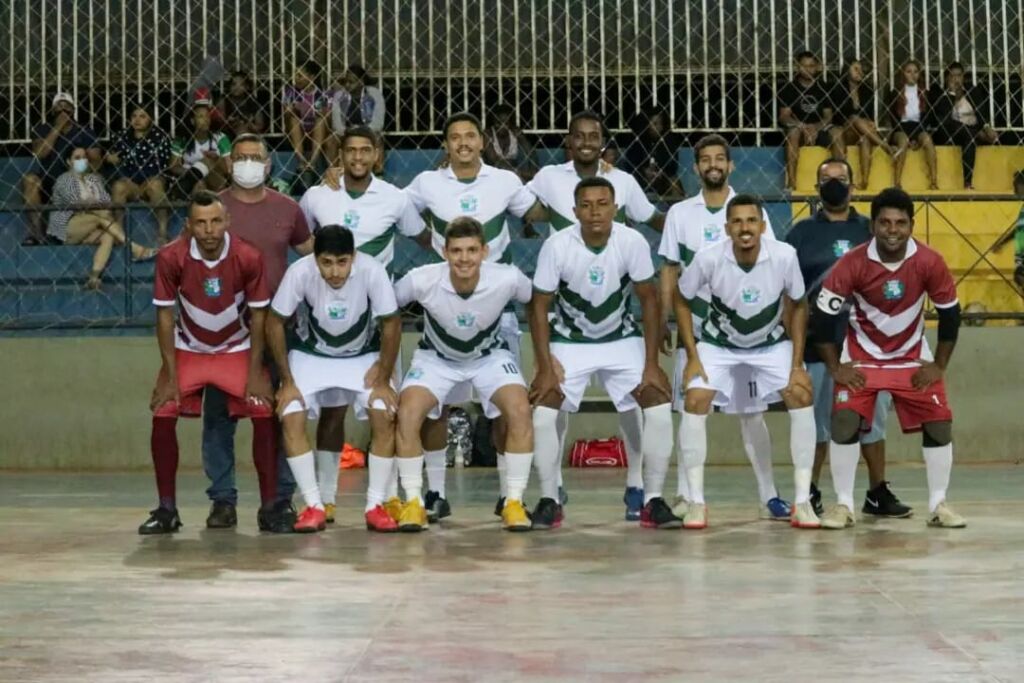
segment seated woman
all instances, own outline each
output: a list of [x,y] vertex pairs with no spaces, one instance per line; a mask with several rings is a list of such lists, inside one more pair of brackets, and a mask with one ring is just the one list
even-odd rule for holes
[[880,135],[874,119],[874,91],[865,79],[865,66],[861,60],[855,59],[848,63],[832,91],[831,98],[834,114],[832,122],[843,130],[839,145],[845,156],[847,145],[857,145],[860,157],[860,180],[857,185],[860,190],[867,189],[874,147],[880,147],[892,157],[894,150]]
[[485,132],[486,145],[483,151],[484,160],[490,165],[515,172],[524,182],[528,182],[536,172],[536,168],[532,161],[533,148],[515,122],[515,109],[507,103],[500,103],[493,108],[488,128]]
[[926,124],[928,120],[928,99],[924,87],[921,66],[916,60],[908,60],[901,68],[896,78],[897,86],[890,96],[889,110],[895,124],[890,140],[897,148],[894,154],[894,185],[900,187],[908,149],[922,148],[925,153],[931,190],[938,189],[936,153],[932,138]]
[[226,161],[231,152],[231,142],[226,134],[211,131],[210,105],[198,101],[192,110],[189,130],[190,134],[176,139],[172,144],[169,171],[170,175],[177,177],[174,194],[181,198],[188,198],[194,191],[201,190],[219,191],[227,186],[229,174]]
[[[55,182],[51,203],[63,209],[50,213],[48,234],[56,241],[69,245],[97,245],[92,267],[86,286],[90,289],[97,290],[101,287],[101,276],[109,260],[114,245],[124,245],[127,241],[124,231],[109,209],[99,208],[111,201],[101,175],[91,171],[87,156],[87,150],[83,147],[74,147],[67,160],[69,170],[58,177]],[[153,258],[157,250],[132,242],[130,246],[133,259],[137,261]]]
[[[166,188],[163,175],[170,161],[170,138],[156,126],[152,114],[152,106],[148,103],[136,102],[130,110],[130,125],[113,138],[110,151],[106,156],[106,161],[114,167],[112,191],[113,201],[119,204],[144,200],[156,207],[166,207]],[[169,214],[168,208],[156,208],[154,212],[158,225],[158,240],[161,244],[166,243]]]
[[973,173],[976,155],[977,144],[997,144],[998,136],[995,130],[984,121],[982,104],[986,99],[987,94],[980,88],[968,88],[965,84],[965,71],[963,65],[958,62],[953,62],[945,68],[945,87],[933,97],[932,117],[936,127],[935,133],[937,142],[959,146],[962,150],[962,166],[966,189],[973,189]]

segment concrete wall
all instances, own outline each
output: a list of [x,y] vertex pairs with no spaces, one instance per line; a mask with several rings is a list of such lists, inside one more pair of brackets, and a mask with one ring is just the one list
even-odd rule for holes
[[[3,370],[4,406],[0,414],[0,469],[146,469],[150,467],[148,399],[159,363],[155,339],[132,337],[71,337],[63,338],[0,338],[0,366]],[[956,458],[961,461],[1019,461],[1024,450],[1024,422],[1019,417],[1022,399],[1020,349],[1024,333],[1016,328],[965,328],[947,379],[956,418]],[[745,463],[735,419],[718,415],[710,420],[710,463]],[[573,419],[570,438],[608,436],[617,429],[612,414],[585,414]],[[183,468],[199,467],[199,421],[183,419],[179,424]],[[919,460],[919,437],[899,435],[894,415],[890,417],[890,456],[892,460]],[[769,418],[778,462],[788,462],[788,423],[784,414],[770,414]],[[248,426],[239,427],[239,464],[249,467]],[[364,429],[353,428],[350,441],[364,443]],[[408,354],[415,345],[415,336],[408,335],[404,345]],[[524,338],[525,364],[530,367],[528,336]]]

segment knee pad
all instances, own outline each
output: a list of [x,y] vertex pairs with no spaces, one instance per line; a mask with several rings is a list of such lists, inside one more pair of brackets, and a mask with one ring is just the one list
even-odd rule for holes
[[951,421],[936,421],[922,424],[923,440],[923,446],[927,448],[941,447],[950,444],[952,439],[952,428]]
[[843,409],[833,412],[831,420],[831,438],[835,443],[846,445],[857,443],[860,434],[861,416],[853,410]]

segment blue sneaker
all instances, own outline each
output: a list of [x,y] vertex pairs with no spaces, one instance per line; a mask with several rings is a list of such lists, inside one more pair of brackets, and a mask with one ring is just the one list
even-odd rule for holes
[[769,500],[761,510],[760,518],[763,519],[777,521],[789,521],[791,516],[792,511],[790,503],[778,497],[774,497]]
[[626,507],[625,518],[626,521],[639,521],[644,504],[644,490],[637,487],[626,487],[623,499]]

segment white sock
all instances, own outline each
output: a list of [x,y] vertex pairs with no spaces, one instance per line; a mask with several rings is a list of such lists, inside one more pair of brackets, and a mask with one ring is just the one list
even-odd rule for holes
[[428,490],[435,491],[442,498],[446,498],[446,491],[445,484],[447,464],[446,457],[446,449],[424,451],[423,455],[424,459],[428,486]]
[[642,450],[644,498],[645,506],[651,499],[663,496],[664,483],[673,449],[671,404],[666,403],[643,410]]
[[951,475],[952,461],[952,443],[943,446],[935,447],[923,447],[923,454],[926,466],[926,473],[929,492],[929,509],[932,513],[940,503],[944,502]]
[[419,500],[422,504],[423,464],[424,459],[422,455],[414,457],[404,457],[394,458],[396,460],[402,487],[405,491],[406,501]]
[[838,504],[846,505],[851,511],[855,510],[853,499],[857,466],[860,459],[860,446],[859,441],[852,444],[843,445],[832,441],[830,445],[829,457],[830,469]]
[[684,432],[684,422],[681,418],[677,432],[676,448],[677,456],[677,496],[687,501],[691,501],[690,491],[684,459],[684,453],[682,445],[688,437]]
[[315,469],[315,461],[312,450],[297,456],[287,458],[288,464],[293,474],[296,484],[308,507],[317,507],[323,510],[323,504],[320,496]]
[[643,436],[645,428],[645,422],[644,415],[646,411],[637,408],[628,412],[619,413],[619,433],[624,443],[627,456],[628,465],[626,487],[644,488],[643,465],[644,456],[643,443]]
[[498,452],[496,455],[496,466],[499,482],[500,497],[507,498],[507,493],[508,489],[507,482],[507,465],[505,453]]
[[558,502],[558,473],[560,469],[560,454],[558,448],[557,420],[559,411],[538,405],[533,411],[534,431],[534,457],[533,462],[536,469],[541,490],[541,497],[550,498]]
[[505,494],[506,500],[516,500],[521,502],[527,486],[533,457],[533,452],[505,454],[507,473],[507,489]]
[[565,442],[567,435],[569,423],[569,414],[564,411],[558,411],[556,426],[558,438],[558,455],[557,488],[563,488],[563,477],[562,472],[564,455],[566,451]]
[[791,425],[790,436],[790,444],[791,456],[794,468],[794,502],[799,505],[810,501],[810,487],[814,457],[816,437],[816,429],[813,406],[789,411]]
[[392,465],[392,469],[389,475],[387,482],[385,498],[387,500],[398,497],[399,476],[398,463],[397,465],[398,457],[391,458]]
[[315,450],[316,474],[321,498],[325,504],[335,504],[338,484],[340,453],[323,450]]
[[770,436],[763,413],[739,414],[740,430],[745,452],[754,472],[758,488],[759,497],[762,504],[766,504],[769,500],[778,496],[773,475],[772,450]]
[[392,471],[396,470],[395,459],[382,457],[370,453],[368,457],[368,479],[365,510],[369,511],[385,501],[386,490]]
[[685,440],[681,449],[690,492],[690,502],[704,505],[704,465],[707,455],[707,438],[706,427],[707,415],[698,415],[683,411],[682,418],[681,433],[685,434]]

